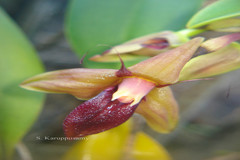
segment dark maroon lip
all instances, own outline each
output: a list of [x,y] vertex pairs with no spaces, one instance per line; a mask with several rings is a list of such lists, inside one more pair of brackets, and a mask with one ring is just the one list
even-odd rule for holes
[[130,106],[130,103],[122,103],[117,100],[111,101],[112,95],[117,89],[117,87],[110,87],[99,94],[95,97],[83,103],[73,110],[66,118],[63,124],[64,133],[68,137],[81,137],[89,135],[98,133],[115,127],[123,123],[131,117],[135,110],[138,105]]

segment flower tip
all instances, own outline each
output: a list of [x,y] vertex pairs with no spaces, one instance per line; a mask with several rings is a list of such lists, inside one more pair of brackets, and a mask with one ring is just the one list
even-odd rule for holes
[[35,89],[31,86],[32,79],[31,81],[32,78],[25,80],[21,83],[19,85],[21,88],[29,90],[37,90]]
[[102,56],[100,55],[96,55],[91,57],[90,56],[89,60],[97,62],[101,61],[99,60]]
[[26,83],[25,81],[20,84],[19,85],[21,88],[32,91],[45,92],[47,91],[41,90],[40,88],[34,87],[30,82],[29,84],[26,80]]
[[27,86],[28,85],[26,85],[23,83],[19,84],[19,88],[20,86],[21,88],[29,90]]
[[43,78],[42,80],[43,76],[47,73],[43,73],[38,75],[32,77],[25,80],[21,83],[19,85],[21,88],[33,91],[43,92],[47,92],[47,90],[46,90],[42,87],[41,86],[47,85],[42,82]]
[[232,33],[234,34],[230,34],[215,38],[210,39],[201,44],[201,47],[205,48],[207,51],[212,52],[213,52],[225,47],[231,43],[240,39],[240,33]]
[[26,84],[26,80],[25,80],[18,85],[23,88],[24,88]]
[[27,85],[23,82],[19,84],[20,87],[24,89],[28,89],[28,85]]

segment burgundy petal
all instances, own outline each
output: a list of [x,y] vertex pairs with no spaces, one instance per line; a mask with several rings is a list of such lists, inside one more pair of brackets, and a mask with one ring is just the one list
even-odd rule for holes
[[105,90],[95,97],[83,103],[72,111],[66,118],[63,125],[64,131],[66,136],[69,137],[80,137],[92,134],[94,134],[107,130],[117,126],[121,124],[131,117],[131,116],[134,112],[137,106],[138,105],[130,106],[130,103],[122,103],[117,100],[111,101],[112,97],[112,95],[117,89],[117,87],[111,87]]

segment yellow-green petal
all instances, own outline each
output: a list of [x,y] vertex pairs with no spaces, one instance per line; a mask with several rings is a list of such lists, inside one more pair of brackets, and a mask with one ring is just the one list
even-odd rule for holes
[[198,48],[204,39],[200,37],[193,39],[177,48],[171,50],[158,55],[148,59],[128,68],[134,75],[143,77],[154,81],[158,83],[158,85],[172,84],[178,81],[179,75],[183,67],[189,60]]
[[69,69],[49,72],[38,75],[28,79],[24,81],[21,85],[21,87],[31,90],[46,92],[57,93],[66,93],[71,94],[79,98],[80,99],[87,99],[91,98],[95,96],[103,90],[110,86],[114,86],[118,83],[119,79],[115,74],[116,70],[106,69],[84,69],[80,68],[78,69]]
[[170,88],[168,87],[164,87],[162,88],[156,88],[151,91],[146,97],[146,98],[142,100],[137,109],[136,112],[137,113],[141,114],[146,120],[149,126],[156,131],[157,131],[161,133],[168,133],[173,130],[176,126],[178,121],[178,105],[174,97]]
[[64,155],[63,160],[86,160],[84,159],[93,160],[120,160],[121,156],[123,155],[124,149],[124,148],[127,144],[127,140],[130,134],[131,128],[131,121],[128,121],[123,124],[113,129],[97,134],[89,136],[86,137],[86,139],[78,142]]
[[134,159],[135,160],[171,160],[171,158],[169,154],[165,148],[143,132],[138,132],[136,135],[136,136],[133,143],[133,148],[132,155]]
[[186,64],[181,72],[179,81],[203,78],[221,74],[234,70],[239,69],[240,67],[240,45],[237,43],[233,43],[228,46],[218,51],[196,57],[191,60]]

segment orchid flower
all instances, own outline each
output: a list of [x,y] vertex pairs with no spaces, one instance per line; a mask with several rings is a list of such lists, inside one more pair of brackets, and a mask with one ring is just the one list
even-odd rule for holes
[[[175,32],[169,31],[165,31],[157,33],[146,35],[142,37],[134,39],[119,45],[115,46],[99,55],[96,55],[90,58],[90,60],[98,62],[118,62],[119,60],[118,55],[120,55],[123,60],[129,61],[134,60],[140,57],[147,58],[160,54],[177,47],[186,42],[189,41],[188,34],[195,34],[203,32],[203,30],[186,29],[181,31]],[[202,44],[201,43],[201,47],[206,49],[210,52],[216,51],[217,50],[231,43],[232,42],[240,39],[240,33],[232,33],[234,34],[230,34],[220,37],[214,38],[210,40],[206,41]]]
[[[85,69],[85,68],[61,70],[40,74],[25,81],[20,85],[24,88],[32,90],[57,93],[66,93],[71,94],[80,99],[88,100],[81,104],[70,113],[66,118],[63,125],[65,135],[69,137],[79,137],[98,133],[115,127],[123,123],[132,116],[134,112],[141,114],[146,120],[149,125],[155,130],[162,133],[167,133],[174,129],[178,121],[178,105],[173,95],[169,86],[183,81],[202,78],[224,73],[233,70],[240,68],[240,46],[231,42],[236,40],[236,35],[230,35],[203,42],[203,38],[197,37],[178,47],[150,58],[146,60],[125,69],[124,64],[120,70],[108,69]],[[211,53],[191,58],[200,46],[205,46],[205,50],[211,48]],[[221,43],[223,46],[215,45]]]
[[90,58],[90,60],[98,62],[118,62],[119,60],[118,55],[120,54],[122,59],[125,60],[133,60],[137,58],[137,57],[150,56],[154,56],[160,53],[162,53],[166,51],[176,47],[189,40],[187,37],[182,34],[178,34],[177,32],[167,31],[162,31],[164,32],[160,32],[147,35],[137,38],[131,40],[119,45],[115,46],[99,55],[96,55]]

